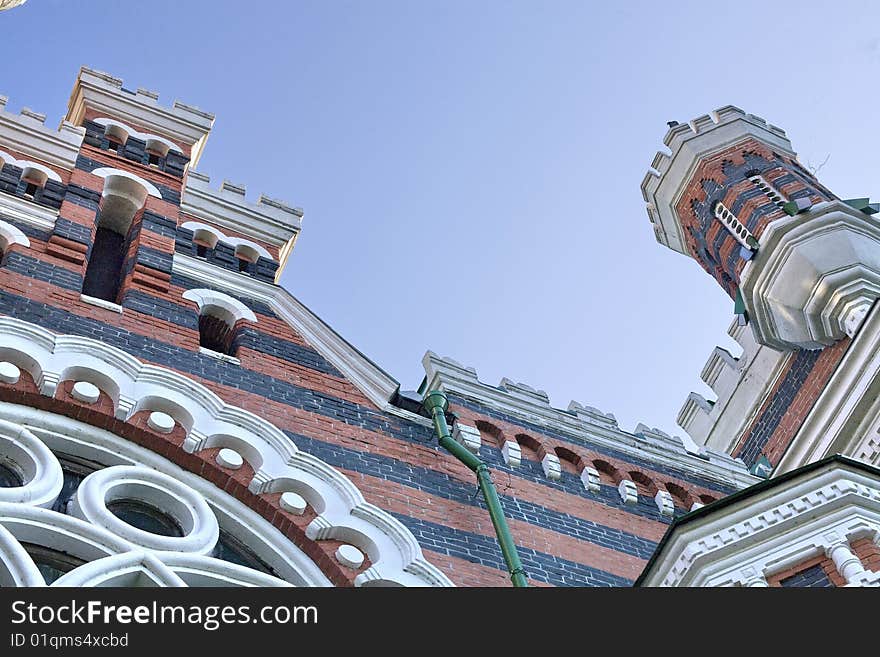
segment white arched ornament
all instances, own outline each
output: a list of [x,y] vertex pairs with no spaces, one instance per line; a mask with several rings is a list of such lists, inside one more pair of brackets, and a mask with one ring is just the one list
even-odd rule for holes
[[[257,467],[248,488],[255,494],[291,490],[303,496],[318,514],[306,528],[306,535],[313,540],[332,539],[342,540],[362,550],[370,558],[371,566],[355,578],[355,585],[384,582],[413,586],[452,586],[449,577],[425,559],[417,540],[401,522],[385,511],[367,502],[352,481],[324,461],[299,449],[290,437],[273,424],[246,410],[228,404],[202,384],[171,370],[143,363],[123,351],[92,339],[75,336],[58,336],[36,325],[13,318],[0,317],[0,334],[4,337],[0,357],[30,374],[43,395],[53,397],[60,382],[71,378],[72,371],[78,380],[89,380],[110,395],[114,402],[116,419],[126,420],[149,399],[150,408],[160,408],[188,430],[183,449],[193,454],[213,444],[233,448]],[[177,417],[175,409],[186,409],[188,417]]]

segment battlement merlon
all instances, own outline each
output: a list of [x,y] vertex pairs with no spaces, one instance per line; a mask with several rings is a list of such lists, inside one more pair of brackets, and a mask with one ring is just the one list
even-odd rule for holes
[[45,126],[45,115],[25,107],[17,114],[6,111],[7,97],[0,95],[0,150],[9,149],[22,154],[25,158],[32,159],[67,170],[73,170],[86,130],[67,121],[62,121],[57,131]]
[[658,242],[685,255],[689,255],[676,207],[701,160],[711,153],[720,152],[750,137],[754,138],[790,157],[797,157],[783,130],[769,123],[762,118],[745,112],[737,107],[728,105],[688,122],[671,126],[664,138],[665,151],[658,151],[642,183],[641,189]]
[[683,471],[711,477],[743,488],[758,481],[749,474],[743,462],[713,449],[698,447],[695,452],[680,439],[640,424],[633,434],[620,429],[614,416],[572,401],[566,410],[552,407],[545,393],[528,386],[505,379],[497,386],[481,382],[475,369],[428,351],[423,358],[426,380],[424,391],[441,390],[451,395],[460,397],[511,418],[511,423],[519,420],[548,429],[551,434],[564,434],[588,447],[592,445],[616,450],[638,458],[651,460]]
[[303,213],[302,209],[289,206],[283,202],[261,195],[255,204],[245,199],[246,190],[244,186],[225,181],[217,188],[212,188],[209,176],[189,170],[181,199],[181,211],[221,228],[225,228],[257,241],[279,248],[279,276],[300,232]]
[[190,159],[192,167],[197,164],[214,121],[214,115],[176,100],[170,108],[159,104],[157,93],[141,88],[134,92],[124,89],[122,80],[104,72],[82,67],[72,90],[65,120],[75,125],[81,125],[88,110],[92,110],[101,116],[118,119],[191,148]]

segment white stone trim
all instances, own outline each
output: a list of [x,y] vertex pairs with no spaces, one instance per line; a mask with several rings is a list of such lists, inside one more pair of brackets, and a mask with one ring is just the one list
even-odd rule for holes
[[642,192],[650,219],[658,242],[681,253],[689,255],[684,234],[677,216],[676,207],[701,161],[713,153],[721,152],[751,137],[790,157],[797,157],[783,130],[752,114],[748,114],[737,107],[728,105],[686,123],[677,124],[670,128],[664,139],[664,150],[657,153],[641,185]]
[[217,307],[229,315],[221,318],[228,320],[231,316],[230,327],[240,320],[245,320],[256,324],[257,318],[253,311],[240,301],[224,293],[208,289],[195,288],[186,290],[182,296],[185,300],[193,301],[198,307],[201,314],[207,313],[211,315],[211,307]]
[[29,160],[18,160],[8,153],[4,151],[0,150],[0,167],[7,165],[13,166],[22,169],[22,178],[28,170],[36,171],[43,175],[42,183],[45,184],[46,180],[51,180],[55,182],[61,183],[62,179],[54,170],[40,163]]
[[133,95],[122,90],[122,80],[104,72],[82,67],[71,94],[66,120],[73,124],[80,124],[84,120],[87,109],[93,109],[96,113],[108,115],[141,127],[153,133],[164,135],[181,144],[191,146],[191,165],[196,166],[214,121],[214,115],[176,100],[170,108],[159,105],[157,95],[142,89]]
[[832,464],[825,468],[753,495],[723,509],[683,525],[669,538],[644,581],[644,586],[728,586],[741,581],[740,571],[748,567],[768,575],[785,570],[830,549],[842,540],[850,541],[867,536],[878,537],[880,530],[880,481],[875,477],[842,464]]
[[162,410],[170,415],[187,430],[186,448],[193,452],[201,445],[234,446],[257,465],[251,488],[256,494],[273,490],[273,482],[299,481],[317,497],[321,512],[305,530],[310,539],[339,538],[361,547],[370,557],[372,565],[355,583],[377,580],[419,585],[452,585],[445,574],[424,559],[418,542],[409,530],[390,514],[366,502],[357,487],[349,479],[321,460],[300,450],[284,432],[253,413],[227,404],[208,388],[176,372],[143,363],[125,352],[95,340],[73,336],[57,336],[39,326],[8,317],[0,317],[0,333],[4,338],[5,359],[16,353],[26,357],[32,375],[45,395],[52,396],[59,381],[64,380],[67,372],[75,370],[79,377],[90,375],[110,383],[108,393],[117,405],[116,416],[123,420],[144,407],[145,400],[149,400],[152,410]]
[[165,148],[165,153],[162,153],[163,157],[170,149],[182,154],[180,147],[169,140],[154,134],[139,132],[130,126],[120,121],[104,117],[94,118],[92,122],[105,127],[105,135],[108,135],[108,128],[116,128],[120,130],[128,137],[134,137],[145,142],[153,141],[162,144]]
[[811,409],[791,443],[777,465],[776,471],[781,474],[834,453],[844,454],[876,465],[880,464],[880,452],[871,448],[872,442],[876,442],[880,419],[880,400],[874,391],[876,381],[880,380],[880,351],[876,348],[880,341],[880,304],[875,304],[849,348]]
[[30,200],[4,193],[0,193],[0,213],[7,218],[43,231],[53,231],[58,214],[57,210],[40,205]]
[[701,477],[706,477],[740,488],[761,481],[749,474],[743,462],[732,458],[726,454],[707,449],[701,452],[702,457],[690,454],[680,438],[653,431],[644,431],[644,424],[640,435],[628,433],[611,424],[607,415],[602,415],[606,421],[599,421],[594,417],[601,412],[593,410],[586,418],[586,412],[566,411],[554,408],[538,396],[512,395],[506,391],[480,381],[474,368],[466,368],[450,358],[443,358],[430,351],[422,358],[427,377],[426,390],[440,390],[477,401],[482,405],[513,417],[556,431],[563,432],[576,440],[585,440],[600,447],[604,447]]
[[580,477],[585,489],[589,492],[598,492],[601,488],[601,481],[599,473],[596,469],[590,466],[586,466],[582,471]]
[[0,95],[0,145],[20,153],[26,157],[39,159],[50,165],[69,171],[74,169],[85,132],[85,128],[77,127],[64,120],[56,131],[44,126],[43,122],[28,114],[14,114],[5,110],[7,98]]
[[754,237],[748,229],[721,201],[716,203],[714,210],[714,215],[741,246],[752,251],[752,245],[748,239],[755,241]]
[[49,449],[29,431],[20,425],[0,420],[0,462],[14,469],[21,477],[22,485],[16,487],[0,488],[0,503],[14,503],[48,507],[52,507],[63,487],[63,474],[59,462]]
[[654,498],[655,504],[662,515],[673,516],[675,510],[673,498],[667,490],[659,489]]
[[199,346],[199,353],[203,355],[227,362],[231,364],[240,365],[241,363],[239,358],[203,347]]
[[12,245],[17,244],[26,248],[30,248],[30,242],[27,236],[19,229],[15,226],[5,221],[0,220],[0,246],[4,252]]
[[546,477],[553,480],[559,480],[562,475],[562,470],[560,461],[557,455],[549,453],[546,453],[541,462],[543,471]]
[[638,501],[638,491],[637,487],[633,481],[626,479],[622,479],[618,485],[618,492],[623,503],[629,505],[636,504]]
[[[126,466],[120,465],[105,468],[92,473],[83,480],[69,504],[68,511],[73,515],[108,530],[135,545],[157,551],[191,552],[208,555],[213,551],[219,536],[219,525],[205,500],[170,476],[138,466]],[[131,499],[146,503],[168,514],[178,523],[185,535],[179,537],[164,536],[144,531],[121,520],[108,509],[106,505],[120,499]]]
[[511,467],[518,467],[521,463],[521,446],[515,441],[508,440],[503,443],[501,450],[503,459],[504,459],[505,463]]
[[111,167],[100,167],[92,171],[91,174],[105,179],[111,177],[118,177],[127,179],[135,182],[143,187],[148,195],[161,199],[161,193],[153,184],[137,175],[123,170]]
[[123,313],[123,308],[121,305],[102,299],[82,294],[80,296],[80,300],[84,303],[105,309],[121,314]]
[[475,454],[479,454],[480,449],[482,442],[479,430],[475,427],[465,425],[456,421],[453,431],[453,439],[470,451]]

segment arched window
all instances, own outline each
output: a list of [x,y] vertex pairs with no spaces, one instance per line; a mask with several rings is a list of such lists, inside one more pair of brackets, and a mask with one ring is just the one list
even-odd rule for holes
[[106,178],[96,222],[97,226],[94,240],[89,255],[82,291],[84,295],[116,304],[123,275],[123,267],[131,242],[130,230],[135,217],[143,208],[148,195],[161,196],[154,186],[134,175],[115,169],[95,169],[92,174]]
[[257,318],[249,308],[239,301],[228,295],[208,289],[190,289],[183,294],[183,298],[195,302],[199,308],[199,318],[198,323],[200,343],[201,348],[216,353],[234,357],[236,349],[235,339],[241,321],[257,322]]

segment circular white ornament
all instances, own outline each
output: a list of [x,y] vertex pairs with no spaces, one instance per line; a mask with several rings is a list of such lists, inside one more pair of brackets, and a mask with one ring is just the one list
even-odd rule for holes
[[234,450],[227,448],[223,448],[217,453],[216,460],[217,464],[223,467],[233,469],[238,469],[243,465],[244,461],[241,455]]
[[360,567],[364,561],[364,554],[357,548],[351,545],[345,544],[339,546],[335,554],[337,561],[347,567],[355,569]]
[[307,503],[305,499],[297,493],[290,491],[283,493],[280,498],[280,507],[284,510],[295,515],[302,515],[307,507]]
[[84,381],[79,381],[74,384],[71,395],[76,399],[85,403],[92,404],[98,401],[100,394],[100,389],[91,383]]
[[0,382],[11,384],[17,384],[20,378],[20,371],[18,367],[11,363],[7,362],[0,362]]
[[175,426],[175,421],[171,416],[165,413],[156,411],[150,414],[147,424],[149,428],[160,433],[167,434],[172,432]]

